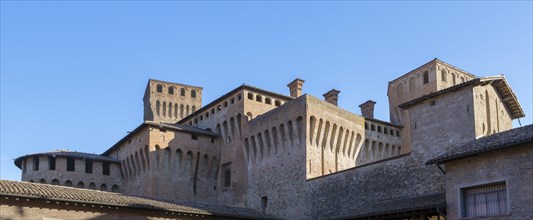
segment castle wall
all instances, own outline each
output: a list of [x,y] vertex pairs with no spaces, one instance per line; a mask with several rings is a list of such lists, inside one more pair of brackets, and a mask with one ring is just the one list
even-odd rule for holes
[[[246,196],[246,206],[260,211],[290,219],[299,218],[306,215],[305,192],[304,184],[306,177],[305,166],[306,138],[305,126],[306,96],[301,96],[296,99],[286,103],[270,111],[253,118],[243,124],[244,159],[246,160],[246,170],[248,178],[248,192]],[[248,111],[252,111],[252,106],[246,106]]]
[[493,86],[489,84],[489,85],[478,86],[473,88],[474,94],[473,109],[475,117],[476,125],[476,137],[487,135],[504,131],[512,129],[512,122],[509,110],[507,108],[503,102],[501,97],[498,92]]
[[92,173],[85,173],[85,160],[80,158],[74,158],[74,171],[67,171],[67,161],[66,157],[60,156],[55,157],[55,170],[50,170],[49,163],[49,156],[42,156],[39,157],[38,170],[33,170],[33,157],[27,157],[22,161],[23,171],[21,181],[25,181],[58,185],[82,188],[95,189],[105,191],[109,191],[122,192],[122,180],[120,176],[120,169],[119,164],[115,163],[109,162],[110,168],[110,175],[103,175],[103,161],[93,160],[93,167]]

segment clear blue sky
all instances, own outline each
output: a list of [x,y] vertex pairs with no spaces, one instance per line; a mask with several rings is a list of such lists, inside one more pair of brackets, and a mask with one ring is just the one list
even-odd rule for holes
[[377,101],[376,110],[377,118],[388,121],[387,82],[437,57],[478,76],[504,74],[517,95],[527,116],[521,119],[523,125],[532,123],[532,59],[532,2],[445,2],[280,2],[171,2],[117,1],[27,2],[1,1],[1,179],[20,180],[20,170],[13,165],[13,158],[30,153],[51,151],[60,148],[100,154],[142,122],[142,98],[147,80],[151,78],[200,86],[204,87],[204,104],[244,83],[281,93],[288,94],[287,84],[296,77],[305,78],[304,92],[321,98],[323,93],[333,88],[340,90],[339,104],[342,108],[359,114],[358,105],[369,99]]

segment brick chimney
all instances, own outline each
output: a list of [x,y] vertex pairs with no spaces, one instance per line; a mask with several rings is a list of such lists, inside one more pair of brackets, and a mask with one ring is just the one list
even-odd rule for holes
[[374,105],[377,103],[371,100],[369,100],[358,106],[361,108],[361,113],[363,117],[368,118],[374,118]]
[[339,90],[333,89],[328,92],[324,94],[323,95],[325,99],[325,101],[336,106],[338,105],[338,95],[340,92]]
[[301,96],[302,94],[302,90],[303,84],[305,81],[301,79],[297,78],[287,85],[289,87],[290,91],[290,96],[295,98]]

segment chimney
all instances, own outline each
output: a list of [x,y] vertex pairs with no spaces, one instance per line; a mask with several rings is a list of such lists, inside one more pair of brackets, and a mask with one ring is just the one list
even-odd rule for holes
[[360,105],[359,106],[361,109],[361,113],[363,117],[368,118],[374,118],[374,105],[377,103],[371,100],[369,100]]
[[302,90],[303,84],[305,81],[301,79],[297,78],[287,85],[289,87],[290,91],[290,96],[295,98],[301,96],[302,94]]
[[325,99],[325,101],[336,106],[338,105],[338,95],[340,92],[339,90],[333,89],[328,92],[324,94],[323,95]]

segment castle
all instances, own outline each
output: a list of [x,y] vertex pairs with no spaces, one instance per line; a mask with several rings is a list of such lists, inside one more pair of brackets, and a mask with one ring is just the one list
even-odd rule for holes
[[[22,181],[42,183],[100,190],[171,201],[187,201],[253,209],[276,217],[289,219],[354,218],[358,216],[377,216],[380,212],[374,209],[387,206],[387,200],[408,203],[412,200],[426,205],[406,211],[403,216],[419,216],[439,218],[444,212],[445,176],[434,166],[427,166],[424,162],[442,153],[452,145],[512,129],[512,120],[525,116],[515,95],[503,76],[478,77],[440,60],[435,59],[389,82],[387,94],[389,101],[390,122],[374,119],[374,102],[370,100],[361,104],[361,116],[337,107],[339,91],[334,89],[325,93],[323,100],[303,93],[304,80],[296,79],[288,84],[290,96],[283,95],[248,85],[241,85],[207,104],[202,106],[202,87],[149,79],[144,96],[144,122],[100,155],[66,151],[57,151],[20,156],[14,162],[22,171]],[[399,210],[396,217],[403,217]]]

